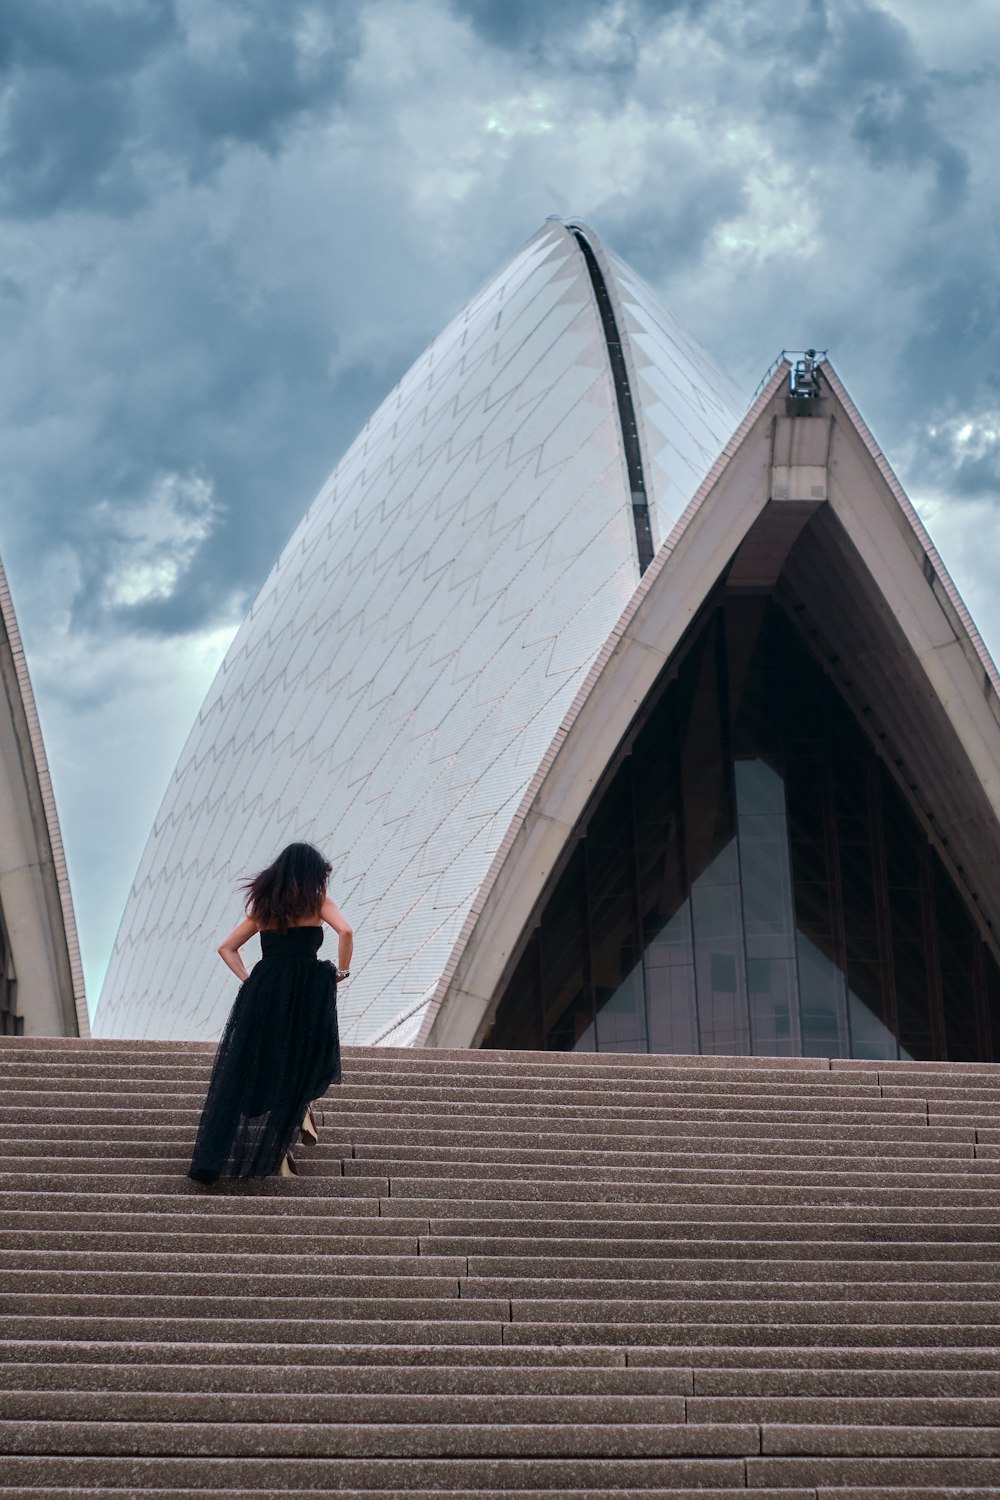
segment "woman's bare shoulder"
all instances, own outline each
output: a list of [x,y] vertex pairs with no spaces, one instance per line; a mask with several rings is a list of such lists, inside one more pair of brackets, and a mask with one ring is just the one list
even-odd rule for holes
[[339,935],[351,930],[349,923],[334,900],[328,895],[324,900],[321,910],[321,919],[331,926]]

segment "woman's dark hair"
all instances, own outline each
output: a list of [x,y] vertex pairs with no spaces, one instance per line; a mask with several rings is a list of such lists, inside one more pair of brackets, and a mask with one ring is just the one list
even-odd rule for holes
[[307,843],[292,843],[284,849],[270,865],[241,886],[246,893],[245,911],[261,927],[281,930],[319,912],[325,895],[327,882],[332,868],[316,848]]

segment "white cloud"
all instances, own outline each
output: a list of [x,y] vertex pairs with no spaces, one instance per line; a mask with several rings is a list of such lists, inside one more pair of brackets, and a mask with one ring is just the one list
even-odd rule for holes
[[112,606],[131,606],[170,598],[204,540],[210,535],[219,514],[211,483],[200,476],[169,473],[156,476],[145,499],[124,509],[104,499],[93,509],[96,527],[111,534],[105,597]]

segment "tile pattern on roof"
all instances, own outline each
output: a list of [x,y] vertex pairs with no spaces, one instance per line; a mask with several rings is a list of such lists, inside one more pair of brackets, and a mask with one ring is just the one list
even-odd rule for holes
[[101,1035],[209,1038],[218,1034],[234,995],[234,983],[215,955],[216,942],[239,917],[237,882],[295,837],[313,840],[333,863],[331,890],[355,926],[358,958],[340,999],[344,1041],[410,1041],[494,854],[580,683],[638,582],[628,486],[605,345],[583,257],[563,226],[548,223],[462,312],[406,374],[345,455],[278,559],[220,669],[171,780],[127,904],[95,1022]]

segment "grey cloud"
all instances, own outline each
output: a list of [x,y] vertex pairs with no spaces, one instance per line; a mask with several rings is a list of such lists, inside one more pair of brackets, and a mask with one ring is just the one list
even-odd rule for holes
[[746,207],[746,190],[739,172],[706,162],[701,154],[674,143],[633,192],[610,198],[601,209],[601,228],[616,251],[645,277],[656,281],[668,267],[673,276],[699,260],[711,235],[719,226],[735,218]]
[[[190,49],[179,50],[167,60],[153,84],[163,130],[187,136],[188,146],[210,142],[217,148],[228,142],[253,142],[273,151],[286,128],[299,117],[330,102],[338,95],[360,45],[357,8],[342,0],[318,8],[304,0],[293,0],[276,7],[268,0],[247,0],[230,10],[230,26],[208,55],[193,56]],[[311,11],[331,29],[325,44],[314,52],[303,39],[303,24]],[[189,162],[197,169],[197,156],[190,150]]]
[[852,0],[831,7],[826,0],[814,0],[807,21],[792,31],[786,44],[777,30],[757,29],[756,44],[770,55],[776,50],[795,59],[797,66],[791,70],[772,64],[768,71],[769,92],[781,114],[794,118],[804,133],[799,144],[803,155],[828,152],[831,137],[840,142],[844,129],[876,168],[929,169],[935,188],[934,209],[940,216],[954,212],[966,195],[970,169],[966,153],[951,140],[935,115],[947,81],[926,68],[902,24],[869,0]]
[[[570,70],[576,73],[600,75],[619,83],[635,72],[645,24],[709,8],[716,0],[630,0],[620,14],[611,13],[607,0],[519,0],[451,0],[455,11],[469,20],[483,40],[517,54],[525,62],[546,71]],[[590,25],[604,22],[597,34],[587,32]]]
[[997,247],[989,241],[963,249],[959,267],[951,264],[943,274],[919,261],[929,288],[920,302],[920,321],[905,333],[898,365],[899,379],[893,402],[901,421],[909,417],[914,429],[914,448],[911,466],[920,483],[957,496],[995,500],[1000,496],[1000,297],[992,273]]
[[967,156],[947,139],[933,121],[933,94],[930,84],[924,83],[873,92],[864,99],[855,118],[852,133],[874,164],[888,167],[899,165],[914,169],[929,163],[936,178],[936,210],[943,216],[951,214],[964,200],[968,188],[970,165]]
[[536,0],[454,0],[454,7],[458,13],[467,17],[486,40],[497,45],[538,55],[551,38],[560,36],[606,8],[606,0],[550,0],[545,4],[538,4]]
[[133,209],[145,198],[130,161],[121,153],[121,144],[128,131],[130,104],[128,87],[117,80],[105,81],[97,88],[87,81],[47,66],[19,76],[6,91],[3,130],[0,136],[0,209],[19,217],[43,216],[55,210],[85,207],[118,213]]
[[94,79],[134,71],[176,31],[175,0],[130,0],[126,6],[109,0],[74,0],[70,6],[62,0],[6,0],[0,20],[0,67],[13,65],[57,67]]
[[118,214],[132,212],[146,200],[162,170],[179,165],[191,178],[202,178],[222,161],[227,142],[252,142],[273,152],[287,130],[338,95],[359,48],[359,12],[348,0],[284,0],[279,8],[264,0],[214,0],[211,8],[181,13],[170,0],[143,0],[125,7],[108,0],[81,0],[70,9],[51,0],[15,0],[0,21],[0,211],[25,219],[80,208]]

